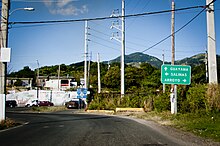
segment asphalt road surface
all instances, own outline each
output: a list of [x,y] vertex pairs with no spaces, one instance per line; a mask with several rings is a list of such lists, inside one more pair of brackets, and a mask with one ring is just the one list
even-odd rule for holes
[[130,119],[122,118],[114,116],[109,116],[86,114],[75,114],[73,110],[54,113],[30,113],[14,112],[10,112],[6,113],[6,116],[17,120],[17,121],[21,121],[26,124],[21,126],[11,129],[4,131],[0,131],[0,146],[162,146],[171,145],[175,146],[184,144],[179,142],[163,134],[157,130],[155,130],[149,126],[142,124]]

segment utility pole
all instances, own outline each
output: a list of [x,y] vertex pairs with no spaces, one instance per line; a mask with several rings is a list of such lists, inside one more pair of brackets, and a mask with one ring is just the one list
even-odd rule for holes
[[110,68],[110,62],[108,60],[108,71]]
[[[163,55],[162,53],[163,61],[163,66],[164,64],[165,58],[164,49],[163,51]],[[163,84],[163,93],[165,93],[165,84]]]
[[97,55],[97,61],[98,75],[98,93],[101,93],[101,86],[100,73],[100,56],[98,52]]
[[85,50],[84,55],[85,55],[84,58],[85,59],[84,62],[84,88],[87,89],[87,56],[88,52],[87,54],[88,50],[88,21],[85,21],[85,46],[84,50],[85,48],[84,52]]
[[90,52],[90,54],[89,59],[90,57],[88,64],[88,89],[90,86],[90,68],[92,57],[92,52]]
[[125,0],[122,0],[122,39],[121,44],[122,42],[121,47],[122,45],[121,54],[121,97],[123,97],[125,93],[125,16],[124,18],[125,14]]
[[[214,10],[214,3],[213,0],[206,0],[206,4],[210,6],[207,9],[207,32],[208,38],[207,36],[208,52],[208,70],[209,84],[214,83],[214,84],[218,84],[217,74],[217,70],[216,53],[216,42],[215,33]],[[211,3],[212,1],[213,3]]]
[[[113,22],[111,28],[110,26],[111,30],[113,28],[119,29],[117,30],[121,31],[121,39],[119,36],[118,32],[112,34],[114,35],[110,38],[112,39],[116,39],[115,40],[121,43],[121,97],[124,97],[125,91],[125,0],[122,0],[122,7],[121,24],[121,29],[118,21]],[[112,16],[116,17],[117,15],[115,14],[119,13],[118,9],[116,10],[114,10],[111,16]]]
[[206,82],[208,82],[208,57],[207,59],[208,55],[207,51],[206,49],[205,56],[205,63],[206,77]]
[[[175,61],[175,5],[174,0],[172,0],[172,7],[171,22],[171,35],[172,33],[171,40],[171,44],[172,46],[171,45],[172,50],[171,57],[172,57],[171,64],[174,65]],[[170,94],[171,98],[170,96],[171,106],[171,113],[173,114],[177,114],[177,85],[171,85],[171,91],[172,93]]]
[[[7,48],[8,34],[8,23],[9,11],[9,7],[10,3],[9,0],[2,0],[1,18],[1,36],[2,34],[1,42],[1,48]],[[5,62],[0,62],[0,121],[3,120],[5,120],[5,108],[6,90],[6,71],[7,63]],[[0,50],[1,52],[2,50],[2,49]]]
[[58,67],[58,91],[60,91],[60,64]]
[[36,59],[37,63],[37,82],[36,80],[37,84],[37,102],[39,99],[39,61],[37,60]]
[[172,47],[171,45],[172,50],[171,57],[172,57],[171,64],[174,65],[175,61],[175,33],[174,35],[175,31],[175,14],[174,9],[175,11],[175,5],[174,0],[172,0],[172,8],[171,23],[171,35],[172,33],[171,39],[171,43]]

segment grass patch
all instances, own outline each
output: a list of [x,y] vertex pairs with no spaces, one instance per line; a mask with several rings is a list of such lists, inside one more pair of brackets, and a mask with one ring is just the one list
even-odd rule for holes
[[155,121],[164,125],[168,125],[173,126],[179,129],[180,129],[194,133],[194,134],[205,138],[209,138],[214,140],[220,142],[220,113],[205,113],[207,112],[193,113],[181,114],[173,115],[169,112],[171,111],[163,112],[156,112],[155,111],[151,112],[138,114],[136,115],[132,114],[129,116],[135,116],[138,118],[146,119]]
[[196,114],[180,114],[176,116],[176,119],[174,123],[176,127],[192,132],[195,134],[206,138],[210,138],[216,140],[216,141],[220,141],[220,113],[208,113],[210,114],[204,113],[198,113]]
[[9,119],[5,119],[7,120],[2,120],[0,123],[0,130],[6,129],[9,128],[20,125],[20,123],[14,122],[16,121]]
[[65,106],[41,106],[39,107],[32,107],[32,109],[31,110],[35,112],[54,112],[59,111],[66,110]]

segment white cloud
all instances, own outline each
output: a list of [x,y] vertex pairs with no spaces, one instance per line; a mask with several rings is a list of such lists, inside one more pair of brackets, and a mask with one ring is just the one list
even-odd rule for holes
[[44,3],[47,8],[48,8],[50,13],[56,15],[54,14],[65,15],[77,15],[82,14],[88,12],[88,9],[86,5],[84,5],[80,8],[78,8],[75,6],[74,6],[72,2],[74,0],[58,0],[55,2],[51,0],[50,1],[46,0],[44,0]]
[[63,7],[72,1],[73,0],[58,0],[57,5],[59,7]]

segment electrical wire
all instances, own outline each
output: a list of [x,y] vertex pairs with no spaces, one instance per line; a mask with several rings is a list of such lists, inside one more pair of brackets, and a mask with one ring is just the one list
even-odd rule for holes
[[9,22],[9,24],[40,24],[57,23],[63,23],[74,22],[91,21],[104,20],[109,19],[113,19],[125,17],[126,18],[142,16],[153,15],[167,13],[174,11],[182,11],[192,9],[204,8],[204,6],[193,6],[191,7],[181,8],[173,10],[167,10],[152,12],[147,12],[143,13],[133,14],[122,16],[117,16],[109,17],[111,16],[105,17],[88,18],[78,19],[61,20],[56,20],[40,21],[28,21],[24,22],[26,21],[21,22],[17,21],[19,22]]
[[203,9],[195,16],[189,21],[184,25],[181,27],[176,31],[172,34],[171,34],[160,41],[148,48],[142,51],[143,52],[145,52],[151,49],[160,44],[169,38],[173,35],[177,33],[187,26],[194,20],[203,12],[205,11],[207,7],[208,7],[217,0],[213,0],[213,1],[208,4],[209,5],[203,6]]
[[[147,2],[146,3],[142,9],[142,11],[148,6],[151,1],[152,0],[150,0]],[[130,27],[131,27],[131,25],[138,19],[135,19],[131,22],[129,22],[131,23],[127,25]]]
[[114,49],[112,50],[121,51],[118,49],[116,49],[103,44],[97,42],[93,40],[90,40],[90,42],[92,42],[96,44],[98,44],[107,48]]
[[[46,2],[57,3],[62,2],[64,1],[54,0],[34,0],[36,1],[32,0],[28,1],[30,0],[10,0],[13,2],[22,2],[35,3],[39,3]],[[77,1],[79,0],[68,0],[71,2]]]
[[206,9],[204,9],[201,11],[189,21],[184,25],[172,34],[171,34],[158,42],[150,47],[142,51],[143,52],[145,52],[151,49],[165,41],[173,35],[177,33],[187,26],[195,19]]

